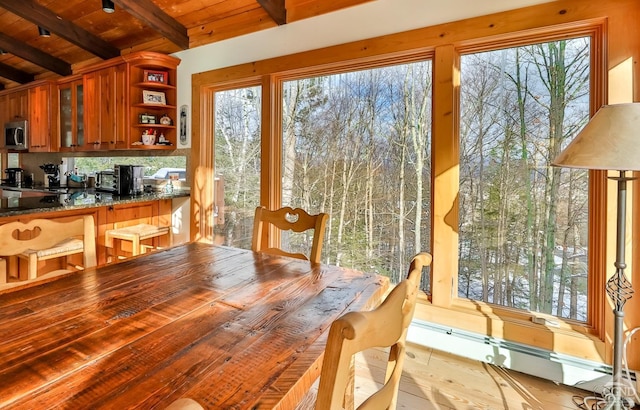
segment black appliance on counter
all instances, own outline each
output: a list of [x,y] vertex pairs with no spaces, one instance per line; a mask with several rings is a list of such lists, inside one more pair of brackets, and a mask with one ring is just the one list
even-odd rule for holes
[[5,169],[6,178],[2,181],[4,185],[12,187],[21,187],[23,182],[23,176],[24,170],[21,168],[9,168]]
[[129,196],[142,194],[144,189],[143,181],[144,173],[144,167],[136,165],[114,165],[113,171],[102,171],[97,174],[96,186],[96,190],[107,192],[111,192],[120,196]]
[[39,166],[44,172],[45,176],[44,181],[45,188],[56,188],[60,187],[60,175],[59,164],[46,163]]

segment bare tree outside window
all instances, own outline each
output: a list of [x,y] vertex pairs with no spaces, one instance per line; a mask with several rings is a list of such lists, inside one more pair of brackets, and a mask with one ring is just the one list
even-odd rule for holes
[[551,166],[551,162],[586,123],[589,117],[590,38],[577,38],[487,52],[463,55],[461,59],[461,82],[459,248],[458,292],[460,297],[579,320],[587,321],[588,177],[587,171],[563,169]]
[[220,195],[225,198],[215,198],[216,203],[223,203],[221,218],[215,218],[214,233],[217,243],[251,250],[253,222],[255,208],[259,205],[260,183],[260,133],[261,87],[248,87],[215,92],[215,136],[214,147],[215,183],[221,186],[214,186],[214,195]]
[[[312,213],[325,212],[330,215],[323,248],[322,262],[387,275],[395,284],[404,274],[411,258],[418,251],[428,251],[430,246],[431,98],[432,77],[430,60],[405,64],[288,81],[283,84],[283,165],[282,196],[284,205],[304,208]],[[289,248],[304,252],[310,245],[311,237],[302,235],[283,238]],[[422,289],[429,290],[428,275],[422,279]]]

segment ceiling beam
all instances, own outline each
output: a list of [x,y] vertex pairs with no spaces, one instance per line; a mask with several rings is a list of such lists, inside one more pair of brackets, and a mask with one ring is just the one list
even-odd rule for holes
[[120,50],[102,39],[67,20],[66,20],[32,0],[0,0],[0,7],[1,7],[20,17],[46,29],[60,37],[93,54],[103,59],[109,59],[120,55]]
[[3,33],[0,33],[0,49],[46,69],[56,73],[62,76],[66,76],[72,74],[71,65],[62,60],[57,58],[27,44],[16,40]]
[[114,3],[130,14],[161,34],[170,41],[184,50],[189,48],[189,39],[186,27],[172,17],[167,14],[150,0],[113,0]]
[[283,25],[287,23],[286,19],[286,15],[285,0],[256,0],[260,5],[278,25]]
[[28,73],[2,63],[0,63],[0,77],[2,77],[14,81],[18,83],[23,84],[34,81],[35,79],[34,75]]

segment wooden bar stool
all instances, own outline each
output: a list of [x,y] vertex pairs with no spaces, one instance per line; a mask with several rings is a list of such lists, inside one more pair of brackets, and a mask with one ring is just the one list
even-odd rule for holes
[[144,223],[135,225],[105,231],[105,247],[114,249],[114,255],[117,259],[119,257],[118,252],[121,248],[121,241],[130,241],[132,248],[131,252],[133,256],[144,254],[148,248],[153,248],[140,243],[145,240],[158,237],[169,234],[169,227],[161,227]]

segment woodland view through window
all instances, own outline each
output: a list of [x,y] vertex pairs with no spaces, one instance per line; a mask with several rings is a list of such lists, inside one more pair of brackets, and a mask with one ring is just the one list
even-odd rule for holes
[[590,67],[590,39],[585,37],[463,55],[461,59],[460,184],[459,207],[459,258],[458,291],[460,297],[587,321],[588,189],[588,171],[552,167],[551,162],[586,123],[589,117]]
[[217,194],[223,191],[224,203],[223,218],[219,218],[214,228],[214,234],[225,245],[246,249],[251,249],[253,222],[255,209],[260,203],[260,182],[261,116],[261,87],[245,87],[215,92],[215,133],[214,150],[216,183],[224,189],[214,190]]
[[[283,153],[282,158],[282,204],[294,207],[300,207],[313,213],[325,212],[330,215],[323,248],[322,262],[387,275],[395,284],[404,276],[409,262],[416,252],[430,250],[431,89],[432,83],[431,60],[409,63],[344,73],[291,80],[283,83],[282,106]],[[307,236],[290,245],[310,246],[311,237]],[[428,288],[428,280],[426,275],[422,282],[423,290]]]

